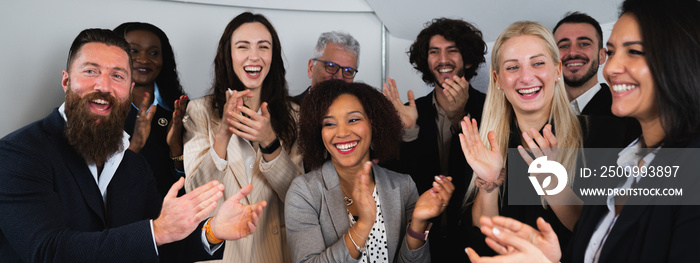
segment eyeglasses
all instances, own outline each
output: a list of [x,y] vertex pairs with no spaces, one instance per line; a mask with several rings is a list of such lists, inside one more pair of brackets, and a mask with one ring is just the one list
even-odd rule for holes
[[358,70],[351,67],[343,67],[335,63],[318,59],[314,58],[315,59],[311,59],[315,62],[322,62],[324,65],[325,71],[330,74],[335,74],[339,71],[338,70],[342,69],[342,76],[345,78],[350,79],[354,78],[354,77],[358,71]]

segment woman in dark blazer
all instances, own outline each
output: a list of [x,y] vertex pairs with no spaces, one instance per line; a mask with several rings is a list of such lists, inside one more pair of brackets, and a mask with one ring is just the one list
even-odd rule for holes
[[365,84],[339,81],[327,81],[318,85],[306,97],[300,113],[300,145],[305,164],[313,171],[295,179],[287,192],[285,207],[286,228],[291,255],[293,262],[429,262],[430,254],[426,242],[430,227],[427,221],[443,212],[448,203],[454,188],[450,177],[436,177],[432,188],[419,197],[414,183],[409,175],[399,174],[373,164],[370,160],[384,161],[398,154],[402,128],[398,115],[392,105],[379,91]]
[[[620,152],[616,162],[617,166],[640,168],[678,166],[677,173],[671,178],[632,176],[622,178],[616,188],[642,189],[663,188],[683,189],[683,196],[608,196],[606,206],[585,206],[575,228],[569,247],[565,252],[561,262],[693,262],[698,260],[697,247],[700,242],[700,210],[698,194],[700,184],[695,167],[698,159],[697,151],[688,148],[700,148],[700,60],[700,2],[693,0],[662,2],[627,0],[622,5],[622,13],[614,28],[607,44],[608,59],[603,72],[613,94],[612,112],[617,116],[635,118],[641,126],[642,136]],[[550,226],[541,220],[538,225],[541,232],[514,220],[505,218],[482,218],[482,232],[487,235],[493,249],[505,255],[497,257],[501,261],[516,261],[524,259],[533,262],[558,261],[560,252]],[[468,253],[472,261],[487,262],[494,259],[480,258],[471,249]]]
[[[159,28],[152,24],[140,22],[127,22],[118,26],[113,30],[116,34],[124,37],[130,45],[130,53],[132,64],[132,79],[134,86],[131,91],[132,107],[125,124],[125,130],[131,136],[129,149],[144,156],[151,167],[161,196],[165,196],[172,185],[184,174],[183,158],[182,122],[187,101],[187,97],[180,84],[173,49],[166,34]],[[184,194],[184,190],[179,193]]]

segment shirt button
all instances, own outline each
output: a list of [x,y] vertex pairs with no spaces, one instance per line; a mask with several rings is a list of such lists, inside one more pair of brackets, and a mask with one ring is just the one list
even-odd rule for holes
[[252,169],[253,167],[253,165],[250,165],[249,168]]

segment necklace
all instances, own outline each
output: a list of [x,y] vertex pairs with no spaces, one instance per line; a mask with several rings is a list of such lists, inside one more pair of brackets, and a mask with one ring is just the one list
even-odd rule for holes
[[348,196],[341,187],[341,192],[342,190],[344,195],[344,200],[346,204],[346,206],[348,206],[352,205],[354,201],[353,200],[352,198],[348,197]]

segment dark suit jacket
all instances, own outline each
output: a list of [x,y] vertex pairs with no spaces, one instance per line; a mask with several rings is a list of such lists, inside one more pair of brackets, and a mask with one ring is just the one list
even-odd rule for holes
[[[697,248],[700,243],[700,206],[692,205],[624,205],[602,248],[599,262],[698,262]],[[606,214],[608,210],[606,206],[584,206],[581,216],[578,220],[570,243],[562,258],[562,262],[583,262],[586,249],[598,223]],[[697,200],[699,186],[697,176],[697,155],[676,154],[666,155],[660,152],[649,165],[679,165],[681,169],[686,169],[686,178],[696,178],[692,180],[669,180],[665,182],[680,183],[684,191],[684,198],[689,198]],[[638,187],[647,188],[660,187],[654,181],[641,179]],[[686,148],[700,148],[700,138],[696,138]],[[627,202],[637,201],[633,196]],[[648,199],[651,197],[638,197]]]
[[[55,109],[49,116],[8,135],[0,141],[0,210],[3,214],[0,218],[0,260],[10,262],[143,262],[158,261],[149,221],[159,215],[161,201],[148,165],[143,157],[127,150],[107,189],[106,204],[84,160],[68,143],[63,134],[65,121]],[[201,244],[201,231],[197,230],[184,242],[199,243],[197,248],[190,247],[193,257],[208,257]],[[160,247],[159,254],[167,253]]]
[[601,88],[581,111],[581,115],[595,115],[614,116],[611,111],[612,97],[610,89],[608,85],[604,83],[600,83]]
[[310,85],[306,90],[299,94],[293,97],[294,101],[298,104],[301,105],[304,98],[308,93],[311,87]]
[[[397,172],[410,174],[416,184],[419,194],[431,189],[435,175],[441,174],[438,146],[438,130],[436,122],[437,110],[432,103],[434,91],[429,94],[416,100],[418,115],[417,124],[420,128],[418,138],[414,141],[402,143],[399,160],[386,163],[386,167]],[[463,199],[472,176],[472,172],[465,159],[459,142],[458,133],[453,133],[448,164],[450,173],[444,176],[452,176],[455,189],[446,211],[446,218],[438,217],[433,219],[433,225],[429,237],[431,245],[431,254],[433,262],[465,262],[467,258],[463,247],[459,247],[460,239],[456,231]],[[468,114],[480,123],[485,99],[485,95],[469,85],[469,98],[464,110],[464,115]]]
[[[162,197],[166,195],[170,188],[181,176],[176,170],[173,161],[170,156],[170,148],[167,143],[168,125],[172,118],[172,112],[158,105],[156,112],[151,122],[151,130],[149,136],[140,153],[141,155],[145,157],[151,168],[155,179],[157,189]],[[133,136],[135,123],[138,110],[132,106],[126,121],[124,129],[129,135]],[[184,188],[180,191],[179,195],[184,195]]]

